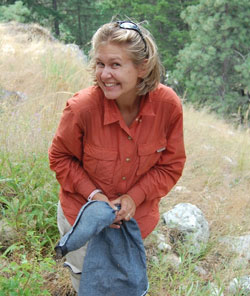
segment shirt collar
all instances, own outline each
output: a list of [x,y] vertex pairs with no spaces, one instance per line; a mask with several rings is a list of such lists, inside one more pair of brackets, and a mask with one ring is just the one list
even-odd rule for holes
[[154,111],[151,97],[150,93],[145,95],[142,98],[140,109],[139,115],[142,116],[154,116],[156,115]]
[[[119,121],[121,118],[121,114],[115,102],[115,100],[110,100],[104,97],[104,125],[106,125]],[[150,94],[147,94],[142,97],[142,99],[139,114],[139,116],[155,116],[155,113],[153,109],[153,106]]]
[[118,108],[114,100],[110,100],[104,97],[104,125],[106,125],[119,121],[121,116]]

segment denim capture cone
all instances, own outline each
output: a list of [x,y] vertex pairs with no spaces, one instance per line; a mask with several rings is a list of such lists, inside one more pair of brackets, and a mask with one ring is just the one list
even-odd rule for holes
[[56,254],[56,258],[60,259],[60,258],[64,257],[67,253],[78,249],[86,244],[92,237],[96,235],[113,222],[115,218],[115,210],[110,207],[106,202],[91,201],[83,206],[80,210],[75,222],[70,231],[65,234],[60,240],[55,248]]
[[69,252],[77,249],[88,243],[87,251],[85,255],[78,296],[141,296],[146,295],[148,288],[147,272],[145,251],[139,228],[136,221],[132,219],[129,221],[123,221],[120,229],[115,229],[108,227],[114,220],[116,215],[115,210],[110,207],[106,202],[96,201],[91,201],[82,207],[74,224],[70,231],[61,239],[55,248],[58,256],[64,256]]

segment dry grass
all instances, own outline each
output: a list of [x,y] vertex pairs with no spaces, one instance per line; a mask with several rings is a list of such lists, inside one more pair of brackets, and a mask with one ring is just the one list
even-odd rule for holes
[[73,288],[71,283],[70,274],[63,266],[63,262],[59,261],[58,261],[56,265],[55,272],[46,274],[46,289],[51,292],[52,296],[76,296],[77,294]]
[[78,58],[76,53],[57,41],[50,42],[47,37],[38,39],[29,37],[30,34],[16,29],[16,35],[12,35],[13,25],[0,24],[0,88],[11,91],[18,91],[24,93],[27,99],[14,106],[6,103],[0,107],[5,111],[2,114],[0,130],[1,134],[1,147],[8,151],[28,151],[28,152],[46,149],[58,122],[62,110],[65,105],[66,100],[74,93],[90,84],[90,77],[83,59]]
[[[237,234],[249,231],[250,197],[250,142],[249,131],[236,130],[226,123],[205,111],[201,112],[196,111],[191,107],[184,107],[184,123],[185,141],[187,156],[187,160],[183,175],[180,181],[171,193],[163,201],[163,209],[171,207],[180,202],[190,202],[197,205],[204,213],[209,222],[212,230],[220,234]],[[184,186],[180,189],[178,186]]]
[[[191,106],[184,106],[184,129],[187,160],[182,178],[171,192],[162,200],[161,207],[161,214],[169,210],[178,203],[184,202],[188,202],[195,205],[202,210],[210,226],[210,239],[211,247],[201,265],[208,271],[207,280],[215,281],[217,276],[221,282],[227,283],[234,277],[240,275],[249,274],[249,265],[245,259],[246,265],[240,269],[235,267],[234,262],[234,258],[238,256],[232,253],[230,249],[225,248],[225,245],[218,242],[218,238],[228,235],[237,236],[249,234],[250,212],[250,143],[249,130],[237,130],[223,121],[205,111],[195,111]],[[165,232],[167,231],[162,220],[157,227],[158,231]]]
[[[16,30],[16,35],[11,34],[8,25],[0,25],[0,88],[12,91],[19,91],[26,94],[27,99],[14,105],[7,102],[0,104],[0,143],[2,151],[8,152],[11,158],[22,158],[25,154],[41,152],[46,153],[66,101],[76,91],[89,85],[91,81],[84,61],[77,58],[75,54],[68,50],[60,43],[56,41],[50,41],[46,38],[29,38],[26,32]],[[220,235],[242,235],[249,232],[250,216],[250,143],[249,130],[237,130],[204,110],[199,112],[187,105],[184,108],[184,125],[187,160],[183,175],[176,187],[162,200],[161,209],[162,213],[181,202],[189,202],[198,206],[204,213],[210,225],[211,239],[215,241]],[[68,276],[64,276],[64,271],[57,267],[58,271],[56,276],[48,274],[47,278],[48,286],[53,295],[70,295]],[[227,258],[231,254],[224,250],[222,246],[216,245],[206,261],[212,272],[217,269],[217,265]],[[232,277],[233,269],[229,267],[223,270],[224,278],[228,279]],[[158,230],[165,231],[164,225],[161,221],[158,226]],[[64,290],[57,293],[58,285]],[[216,254],[220,254],[223,260],[219,259]]]

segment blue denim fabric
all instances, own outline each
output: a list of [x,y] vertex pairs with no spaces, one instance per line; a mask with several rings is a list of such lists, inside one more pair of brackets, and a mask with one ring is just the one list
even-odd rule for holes
[[82,207],[79,213],[75,223],[70,231],[62,238],[57,246],[63,248],[64,254],[70,251],[76,250],[89,241],[86,254],[84,261],[78,296],[141,296],[146,295],[148,288],[147,272],[145,251],[139,228],[135,220],[124,221],[120,229],[113,229],[108,226],[115,220],[115,212],[106,202],[96,201],[91,201]]

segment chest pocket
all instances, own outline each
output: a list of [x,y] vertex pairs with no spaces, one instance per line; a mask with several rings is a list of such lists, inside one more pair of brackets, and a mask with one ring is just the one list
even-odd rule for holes
[[139,144],[138,146],[139,166],[137,170],[137,175],[142,175],[145,173],[157,163],[161,156],[163,151],[167,150],[166,149],[167,142],[165,138],[157,142],[152,144]]
[[113,180],[114,172],[118,153],[109,149],[101,147],[94,146],[87,143],[84,145],[83,166],[84,168],[92,179],[108,184],[111,184]]

